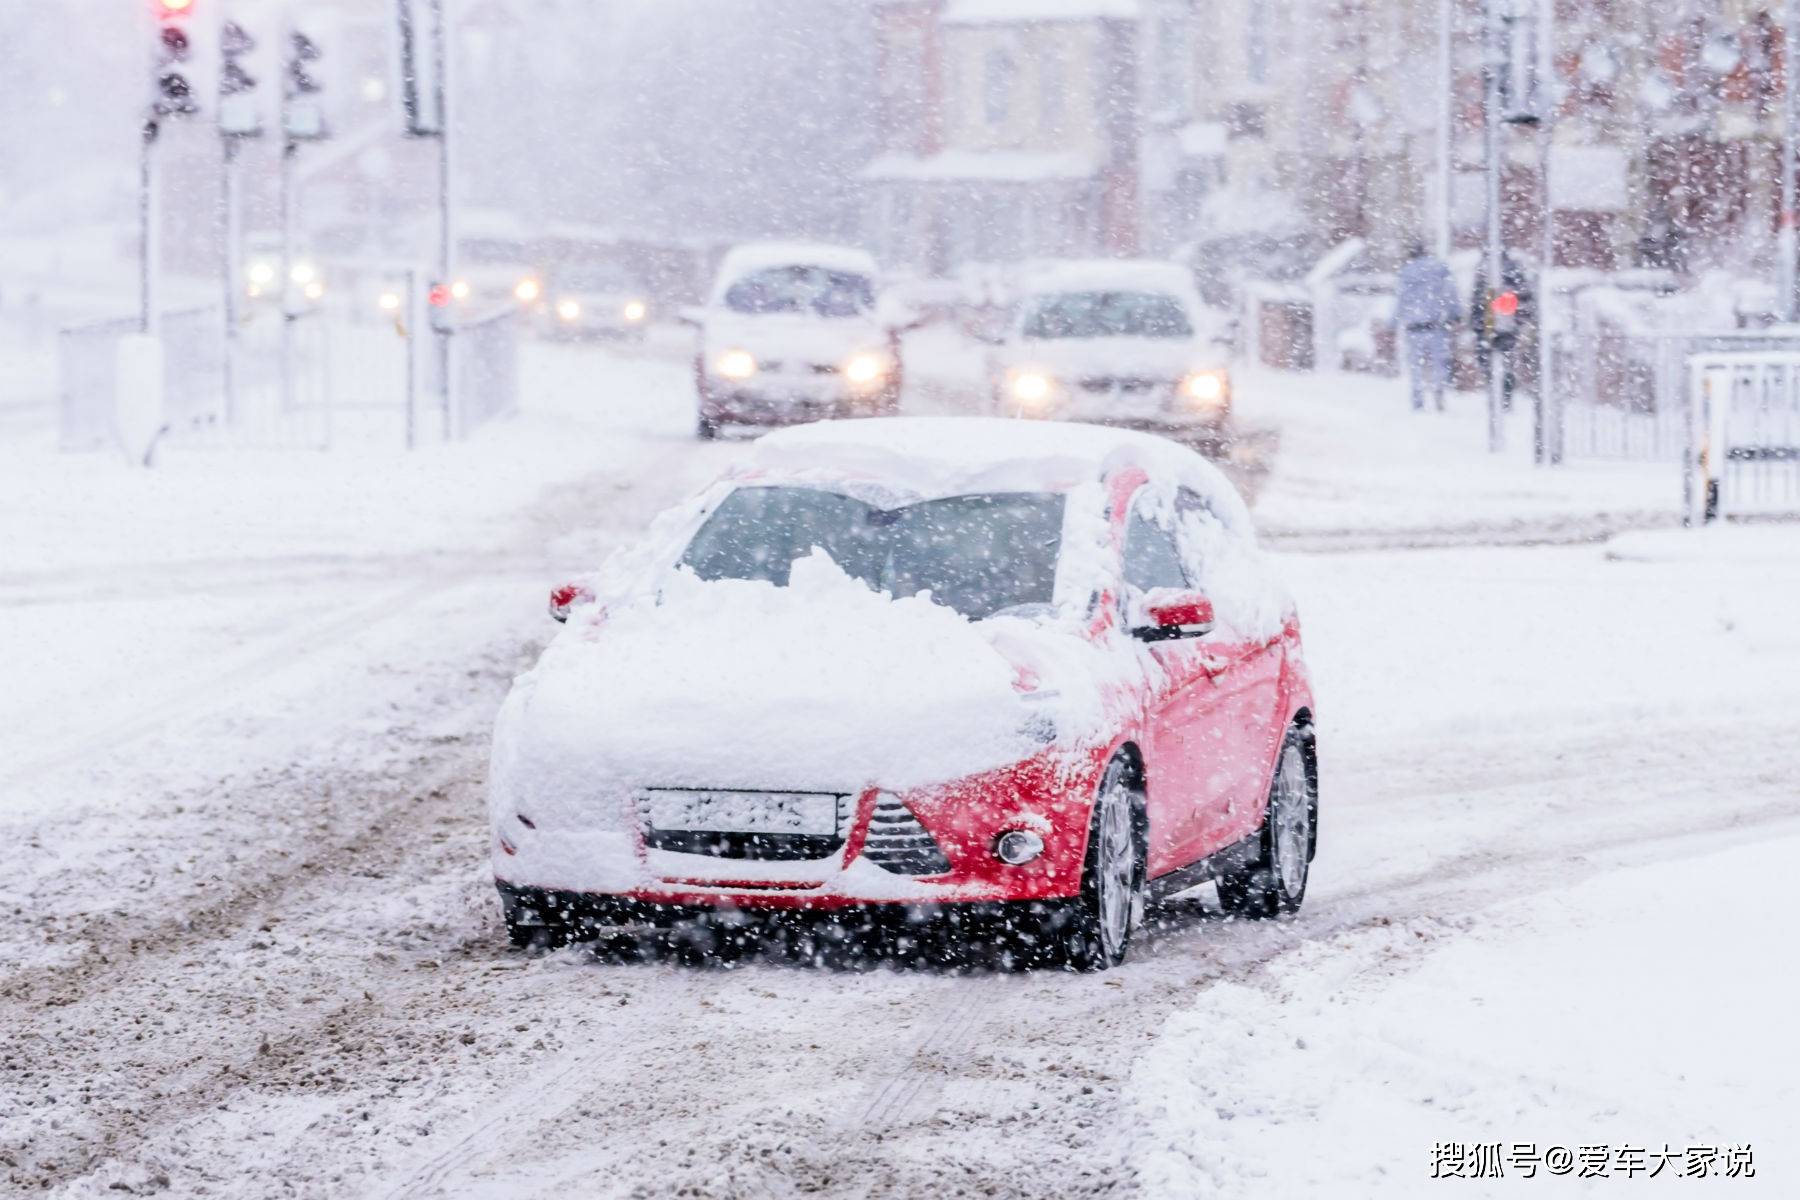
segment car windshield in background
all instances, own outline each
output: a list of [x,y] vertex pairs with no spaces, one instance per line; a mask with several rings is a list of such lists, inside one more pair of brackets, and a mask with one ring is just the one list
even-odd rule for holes
[[849,575],[894,597],[929,591],[934,600],[976,621],[1008,610],[1047,606],[1052,602],[1065,499],[1057,494],[1015,493],[968,495],[884,509],[841,494],[805,488],[740,488],[725,498],[696,534],[681,561],[704,580],[760,580],[786,587],[793,562],[821,548]]
[[641,289],[628,273],[616,268],[598,266],[578,267],[563,267],[556,275],[558,286],[565,290],[592,293],[633,293]]
[[1123,291],[1061,293],[1037,298],[1024,324],[1024,337],[1035,339],[1067,339],[1119,337],[1176,338],[1192,337],[1194,330],[1179,300],[1163,294]]
[[725,306],[735,312],[754,315],[788,313],[833,318],[854,317],[872,311],[875,302],[873,285],[866,276],[806,266],[785,266],[761,270],[745,277],[730,287],[723,298]]

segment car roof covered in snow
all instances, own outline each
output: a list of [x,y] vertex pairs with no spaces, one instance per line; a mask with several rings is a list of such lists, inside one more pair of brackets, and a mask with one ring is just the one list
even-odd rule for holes
[[717,288],[722,291],[751,273],[768,268],[792,266],[809,266],[872,277],[877,273],[877,263],[869,252],[857,248],[826,243],[771,241],[739,244],[728,251],[721,261],[717,276]]
[[1198,301],[1193,275],[1188,269],[1172,262],[1144,259],[1097,259],[1084,260],[1045,261],[1033,264],[1023,275],[1023,290],[1030,293],[1139,290],[1167,293]]
[[789,478],[815,485],[835,482],[873,484],[893,493],[928,498],[992,491],[1066,491],[1130,467],[1140,467],[1155,478],[1204,495],[1215,513],[1232,529],[1248,537],[1252,529],[1247,507],[1226,477],[1201,455],[1166,438],[1149,433],[1089,424],[986,417],[923,417],[818,422],[772,433],[759,440],[735,478]]

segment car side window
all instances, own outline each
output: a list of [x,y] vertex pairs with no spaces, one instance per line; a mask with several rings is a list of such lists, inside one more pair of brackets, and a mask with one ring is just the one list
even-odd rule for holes
[[1176,502],[1178,548],[1190,583],[1204,587],[1209,573],[1210,559],[1216,555],[1218,538],[1226,536],[1224,525],[1206,496],[1188,487],[1182,487],[1177,491]]
[[1164,588],[1185,588],[1188,584],[1179,549],[1174,534],[1151,519],[1141,509],[1133,512],[1128,524],[1124,553],[1124,573],[1127,584],[1142,591]]

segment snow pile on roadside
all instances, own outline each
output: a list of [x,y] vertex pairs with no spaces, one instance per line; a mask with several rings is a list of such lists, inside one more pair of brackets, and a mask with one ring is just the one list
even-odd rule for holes
[[[1131,1149],[1146,1196],[1435,1195],[1448,1185],[1467,1195],[1512,1194],[1518,1170],[1491,1181],[1432,1181],[1431,1150],[1439,1142],[1578,1147],[1602,1144],[1681,1152],[1687,1145],[1778,1147],[1787,1143],[1800,1101],[1800,1039],[1792,1032],[1792,966],[1777,949],[1800,942],[1800,926],[1783,883],[1800,848],[1800,832],[1685,860],[1677,877],[1664,865],[1636,867],[1497,908],[1462,930],[1434,918],[1379,926],[1307,944],[1247,978],[1208,988],[1194,1008],[1175,1015],[1133,1073],[1131,1092],[1141,1123]],[[1796,1179],[1792,1164],[1763,1155],[1756,1181],[1765,1187]]]

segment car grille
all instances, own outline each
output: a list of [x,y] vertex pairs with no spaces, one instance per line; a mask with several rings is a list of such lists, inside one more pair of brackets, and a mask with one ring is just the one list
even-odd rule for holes
[[1083,390],[1093,393],[1107,393],[1116,391],[1123,393],[1142,393],[1168,386],[1167,381],[1140,377],[1089,377],[1081,380],[1080,385]]
[[877,805],[870,823],[862,856],[892,873],[908,875],[930,875],[948,871],[951,866],[933,837],[897,797],[883,795]]

